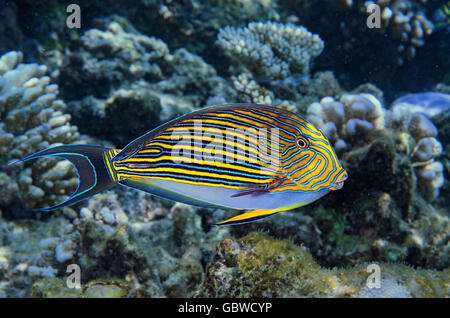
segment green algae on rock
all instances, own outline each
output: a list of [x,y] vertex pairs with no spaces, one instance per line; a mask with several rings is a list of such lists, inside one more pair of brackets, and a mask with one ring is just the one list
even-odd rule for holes
[[[296,245],[288,240],[278,240],[262,233],[253,232],[239,240],[226,239],[219,243],[213,262],[208,265],[206,279],[195,295],[199,297],[381,297],[385,296],[396,297],[449,297],[449,269],[441,271],[420,270],[401,265],[377,263],[380,268],[381,278],[381,287],[376,291],[366,286],[371,272],[366,270],[369,264],[361,264],[352,268],[330,269],[319,266],[305,247]],[[394,285],[399,289],[388,288]]]
[[75,288],[68,287],[66,279],[47,278],[42,280],[35,282],[31,289],[31,297],[42,298],[118,298],[127,297],[130,291],[130,288],[126,282],[118,280],[94,281],[89,282],[85,287]]

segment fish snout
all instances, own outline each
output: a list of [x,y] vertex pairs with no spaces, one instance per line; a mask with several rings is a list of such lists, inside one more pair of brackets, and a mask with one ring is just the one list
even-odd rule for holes
[[347,173],[343,168],[342,171],[340,175],[333,185],[329,188],[332,190],[338,190],[342,188],[344,184],[344,181],[348,178],[348,174]]

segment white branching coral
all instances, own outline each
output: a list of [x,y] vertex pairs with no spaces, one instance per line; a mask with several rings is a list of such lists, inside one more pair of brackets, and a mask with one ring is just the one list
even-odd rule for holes
[[364,145],[367,140],[368,133],[374,130],[384,130],[388,129],[400,131],[405,135],[405,139],[412,139],[412,145],[407,149],[407,153],[414,168],[420,184],[429,200],[436,198],[439,194],[439,189],[444,183],[443,164],[435,159],[443,152],[442,144],[436,139],[438,131],[432,122],[423,114],[411,111],[410,105],[401,103],[394,105],[391,110],[385,109],[377,98],[370,94],[345,94],[338,100],[328,97],[323,98],[320,102],[312,103],[307,110],[307,119],[321,129],[334,145],[335,149],[339,153]]
[[253,103],[271,105],[274,99],[274,95],[271,91],[266,89],[262,87],[255,81],[253,79],[251,75],[247,73],[243,73],[233,79],[233,85],[239,95],[237,96],[243,101]]
[[236,28],[228,26],[220,30],[218,37],[218,44],[231,55],[235,57],[239,60],[257,77],[272,78],[285,78],[289,76],[293,73],[298,73],[303,74],[308,73],[311,61],[316,57],[321,54],[324,48],[324,44],[318,35],[314,35],[305,28],[290,23],[284,24],[272,22],[260,23],[253,22],[249,24],[247,28]]
[[[47,69],[45,65],[31,64],[21,64],[22,58],[22,52],[10,52],[0,57],[0,149],[3,171],[6,167],[6,164],[15,159],[20,159],[30,154],[46,148],[60,144],[72,143],[80,137],[77,127],[70,124],[70,115],[65,113],[65,103],[57,98],[58,86],[50,83],[50,78],[46,75]],[[74,190],[78,182],[76,175],[69,162],[59,162],[56,166],[54,160],[45,160],[26,169],[20,163],[21,169],[9,168],[8,175],[0,170],[0,186],[2,190],[1,205],[9,205],[14,199],[19,200],[30,208],[35,207],[37,202],[41,204],[50,204],[45,201],[62,200],[59,196],[69,194]],[[49,197],[45,197],[45,193],[54,193]]]

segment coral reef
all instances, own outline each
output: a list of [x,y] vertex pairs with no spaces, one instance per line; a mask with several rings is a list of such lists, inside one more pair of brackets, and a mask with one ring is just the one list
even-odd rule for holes
[[298,111],[302,112],[313,100],[327,96],[337,96],[343,92],[333,73],[329,71],[319,72],[311,75],[310,71],[313,60],[324,50],[324,44],[320,37],[309,32],[306,28],[289,23],[284,24],[271,22],[261,23],[251,23],[245,28],[226,27],[221,29],[218,35],[217,45],[222,48],[236,62],[229,67],[230,79],[236,94],[227,97],[227,101],[245,102],[274,105],[294,112]]
[[[434,29],[431,18],[441,1],[411,0],[316,0],[198,1],[134,0],[130,2],[81,0],[82,29],[66,28],[66,3],[56,0],[45,6],[28,0],[0,3],[0,297],[449,297],[450,237],[450,112],[448,108],[449,78],[449,40],[445,30]],[[342,191],[334,191],[312,204],[253,223],[230,227],[219,227],[212,225],[237,213],[219,209],[205,209],[172,202],[119,186],[73,206],[47,214],[29,211],[63,201],[77,186],[78,178],[70,162],[49,158],[7,165],[31,153],[60,144],[87,143],[121,147],[159,124],[202,107],[232,102],[266,103],[298,113],[320,128],[330,140],[349,176]],[[68,287],[68,267],[74,264],[81,268],[81,288]],[[369,28],[370,4],[381,8],[381,28]],[[370,265],[380,266],[380,289],[368,285]],[[416,93],[391,102],[408,91]]]
[[[333,193],[311,205],[292,212],[285,212],[276,217],[255,223],[232,228],[231,233],[238,238],[253,230],[263,230],[275,237],[291,238],[297,243],[306,245],[320,264],[334,266],[372,261],[391,262],[402,262],[430,268],[447,268],[450,263],[448,255],[448,243],[450,221],[446,209],[447,182],[443,182],[448,169],[443,171],[443,149],[447,139],[442,133],[438,136],[443,143],[437,139],[437,128],[426,116],[408,110],[399,104],[387,110],[376,97],[368,93],[352,94],[347,93],[338,98],[326,97],[308,107],[306,118],[319,127],[328,136],[349,174],[344,191]],[[369,86],[358,88],[363,91],[371,91],[379,95],[379,90]],[[444,197],[438,195],[443,188]]]
[[[135,297],[188,297],[197,289],[204,277],[204,265],[212,254],[216,243],[228,235],[228,230],[209,227],[207,231],[203,230],[202,217],[199,209],[182,204],[173,205],[167,201],[155,200],[143,193],[123,188],[119,191],[110,191],[94,197],[86,207],[81,208],[79,212],[70,208],[65,208],[62,215],[49,217],[45,221],[33,220],[21,223],[0,220],[0,296],[21,297],[95,297],[105,295]],[[80,266],[81,289],[70,288],[65,284],[70,273],[66,270],[71,263]]]
[[[211,254],[215,243],[224,237],[217,228],[206,233],[202,230],[202,220],[198,213],[198,209],[178,203],[172,206],[165,201],[151,200],[148,195],[126,189],[117,193],[111,191],[98,195],[90,200],[88,206],[81,208],[78,213],[70,208],[64,209],[63,226],[59,224],[51,236],[41,233],[42,239],[37,243],[41,253],[32,264],[27,264],[28,275],[33,276],[33,287],[30,295],[40,297],[69,296],[86,297],[86,288],[96,281],[120,280],[127,289],[127,295],[134,297],[183,297],[188,296],[199,286],[204,276],[204,261],[206,256]],[[71,264],[77,264],[81,269],[81,284],[84,290],[75,292],[65,287],[66,268]]]
[[439,189],[443,184],[444,180],[442,163],[434,160],[442,154],[442,145],[437,139],[437,129],[431,121],[421,113],[417,113],[409,104],[401,103],[396,104],[389,111],[383,108],[380,101],[372,95],[363,93],[355,95],[345,94],[337,101],[330,97],[325,97],[321,101],[311,104],[307,110],[307,119],[321,129],[334,145],[337,152],[342,153],[347,150],[367,145],[369,135],[372,131],[389,129],[398,130],[404,134],[400,136],[405,142],[406,152],[409,158],[427,198],[433,201],[439,194]]
[[206,279],[196,294],[197,297],[443,297],[448,296],[448,269],[440,272],[434,271],[412,269],[404,265],[376,264],[380,272],[380,286],[376,287],[369,284],[370,278],[369,264],[361,264],[354,268],[348,269],[329,269],[319,266],[305,247],[294,245],[290,240],[278,240],[261,233],[253,232],[239,240],[226,239],[219,243],[212,263],[208,266]]
[[[394,91],[409,90],[421,91],[426,87],[430,87],[435,84],[431,79],[418,74],[417,69],[427,70],[434,65],[432,60],[441,65],[447,64],[446,59],[441,53],[449,51],[444,31],[433,34],[432,12],[439,6],[438,2],[415,0],[395,0],[389,1],[381,0],[367,1],[363,0],[341,1],[303,0],[294,2],[284,0],[280,0],[281,8],[290,11],[291,17],[314,33],[318,33],[325,43],[327,48],[315,62],[316,66],[321,69],[332,69],[338,74],[342,74],[340,80],[348,91],[363,82],[371,82],[381,88],[390,99],[395,96]],[[374,9],[369,5],[377,5],[380,10],[375,12],[380,14],[380,26],[372,27],[374,21]],[[445,70],[436,70],[433,75],[441,78],[445,75]]]
[[[450,221],[443,205],[439,204],[439,191],[444,185],[444,164],[440,161],[444,145],[437,139],[438,129],[424,114],[415,112],[409,105],[398,103],[390,109],[385,109],[379,100],[369,93],[360,94],[344,94],[338,99],[326,97],[308,107],[307,118],[324,132],[334,145],[335,149],[349,173],[349,180],[346,184],[346,194],[336,193],[313,205],[307,214],[312,216],[317,227],[321,232],[322,247],[310,247],[313,254],[326,264],[350,261],[355,257],[359,261],[377,260],[382,261],[407,261],[411,264],[436,268],[445,268],[449,266],[448,247],[447,243]],[[434,206],[428,202],[435,202]]]
[[[312,32],[319,34],[326,43],[328,48],[315,64],[322,69],[332,69],[344,75],[347,89],[373,78],[378,86],[387,91],[400,82],[403,76],[395,75],[397,70],[404,71],[398,64],[408,65],[410,56],[419,56],[419,59],[430,59],[429,63],[419,63],[414,57],[410,66],[418,67],[422,70],[407,75],[420,74],[424,81],[423,71],[429,71],[432,61],[438,61],[447,67],[434,71],[437,76],[448,73],[447,44],[445,32],[438,32],[429,34],[433,27],[431,19],[434,10],[441,5],[438,1],[404,0],[387,1],[383,0],[367,1],[363,0],[343,1],[301,0],[293,2],[284,0],[274,1],[263,0],[253,1],[228,1],[218,0],[205,2],[193,1],[134,0],[130,2],[80,0],[79,4],[83,9],[83,28],[67,30],[65,26],[66,12],[61,1],[55,1],[47,7],[36,4],[28,0],[18,0],[13,3],[8,2],[4,10],[4,37],[0,36],[8,49],[18,49],[31,42],[30,54],[39,56],[44,60],[57,49],[60,55],[84,30],[97,27],[98,17],[109,17],[119,14],[125,19],[129,19],[140,33],[162,39],[172,49],[184,47],[193,53],[201,55],[206,62],[213,65],[222,75],[227,67],[225,53],[214,44],[218,32],[226,26],[243,27],[252,22],[264,23],[268,21],[301,24]],[[378,4],[381,8],[382,25],[380,29],[369,29],[365,23],[369,13],[366,8],[369,3]],[[366,58],[372,55],[375,49],[377,53],[377,58]],[[419,77],[415,76],[412,82],[416,82]]]
[[29,297],[31,288],[35,280],[45,278],[52,278],[56,276],[56,271],[52,267],[41,263],[41,249],[38,244],[41,239],[46,236],[56,236],[59,230],[67,224],[67,219],[61,216],[47,218],[46,222],[34,220],[16,220],[8,221],[2,216],[0,220],[0,297]]
[[113,21],[104,21],[98,25],[102,29],[90,29],[79,40],[79,47],[67,54],[60,70],[59,80],[64,98],[72,100],[69,104],[74,122],[83,132],[108,139],[122,147],[131,140],[157,126],[162,122],[204,105],[209,96],[226,96],[233,99],[234,92],[223,79],[217,76],[215,70],[199,57],[182,48],[171,53],[165,43],[158,39],[140,34],[129,25]]
[[53,160],[39,161],[31,167],[28,163],[20,163],[8,168],[8,163],[43,149],[61,144],[73,143],[80,138],[77,127],[70,124],[70,115],[66,113],[66,104],[61,100],[57,98],[58,86],[50,83],[50,78],[45,75],[47,70],[46,66],[35,64],[22,64],[22,53],[13,51],[0,57],[0,148],[2,159],[0,176],[2,192],[0,204],[6,211],[15,205],[23,205],[27,208],[43,207],[54,202],[60,201],[74,190],[78,181],[74,170],[68,162],[57,162]]

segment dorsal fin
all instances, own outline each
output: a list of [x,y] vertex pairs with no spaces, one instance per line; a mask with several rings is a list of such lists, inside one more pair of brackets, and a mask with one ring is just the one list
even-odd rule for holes
[[120,161],[125,160],[130,158],[140,151],[148,142],[150,140],[166,129],[174,125],[179,122],[186,120],[194,116],[196,116],[213,111],[226,109],[233,108],[272,108],[269,106],[256,104],[244,103],[232,103],[228,104],[219,105],[203,108],[199,110],[189,113],[177,118],[171,120],[164,124],[159,126],[147,133],[137,138],[125,146],[111,161]]

